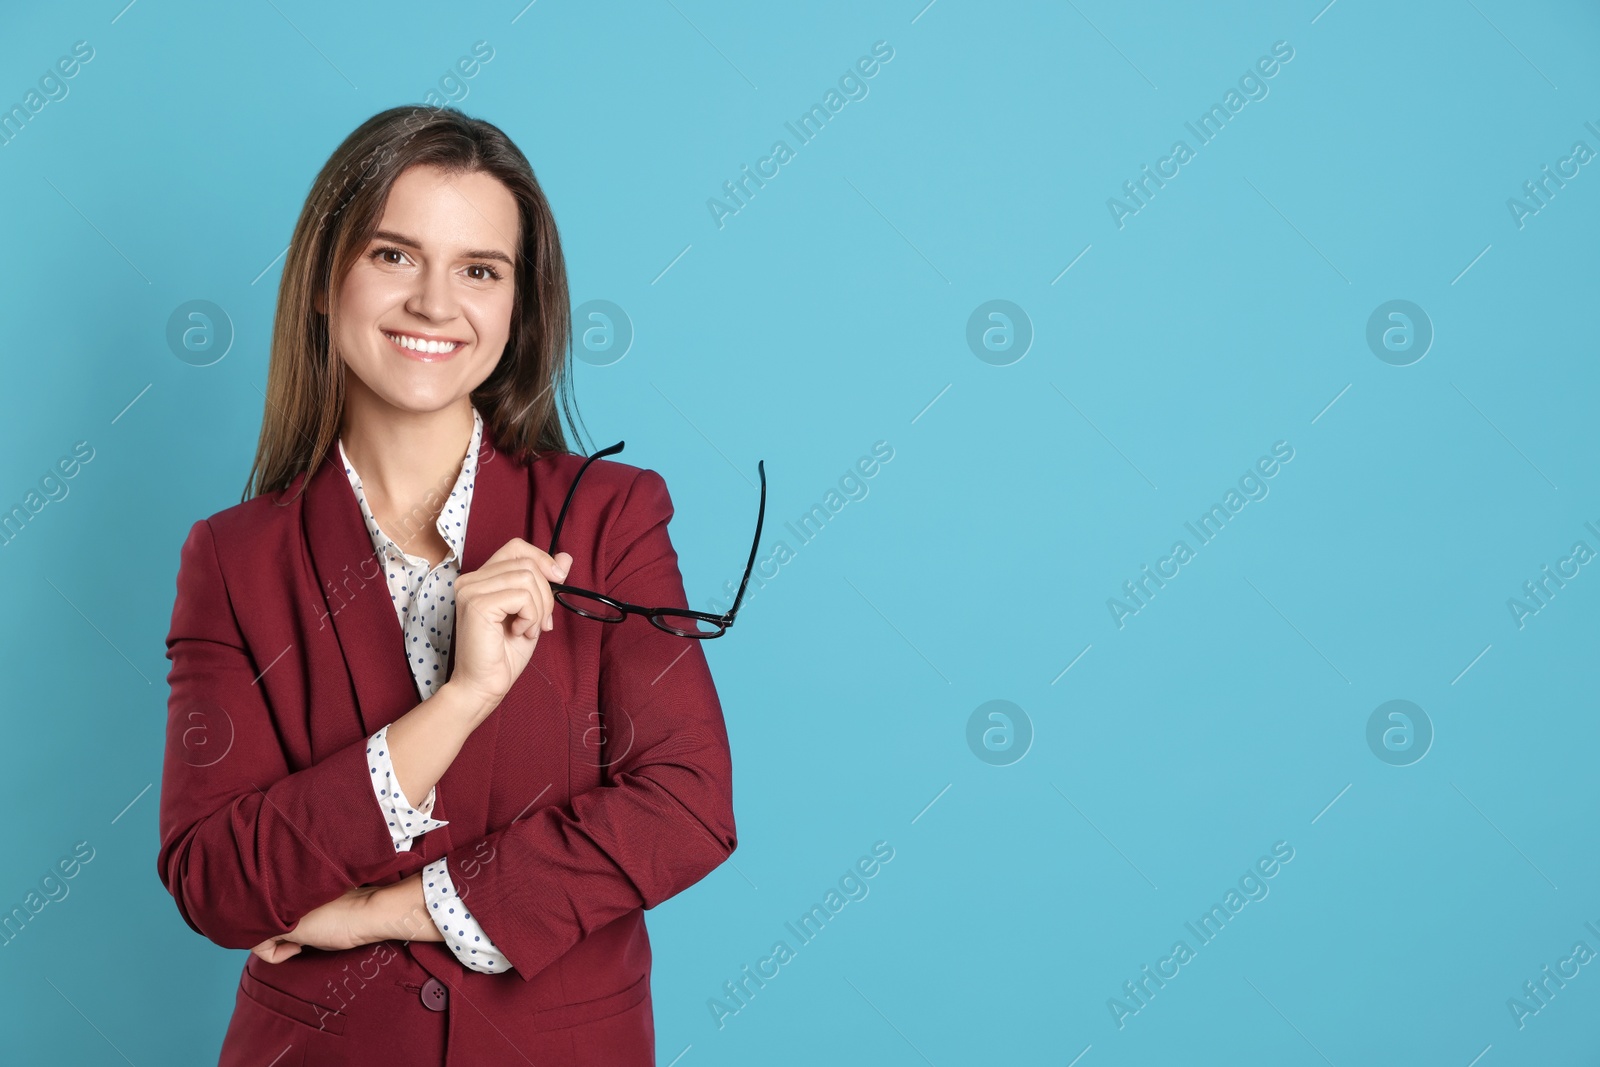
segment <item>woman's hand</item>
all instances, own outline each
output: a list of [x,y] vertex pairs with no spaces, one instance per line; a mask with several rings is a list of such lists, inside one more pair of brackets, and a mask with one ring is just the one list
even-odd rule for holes
[[360,886],[351,889],[340,897],[309,912],[288,932],[254,947],[252,952],[269,963],[280,963],[299,953],[304,946],[330,951],[354,948],[382,938],[369,935],[367,916],[369,898],[383,887],[373,886]]
[[520,538],[512,538],[496,551],[478,570],[460,575],[455,581],[454,665],[449,684],[473,696],[481,707],[480,722],[490,714],[526,667],[542,632],[553,628],[555,600],[549,583],[565,579],[573,557],[563,551],[553,557]]

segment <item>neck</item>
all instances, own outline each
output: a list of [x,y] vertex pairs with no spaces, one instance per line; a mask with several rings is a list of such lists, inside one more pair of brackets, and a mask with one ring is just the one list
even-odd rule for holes
[[[418,412],[399,409],[364,391],[351,390],[347,396],[339,432],[345,453],[361,479],[363,490],[376,514],[404,514],[418,509],[436,518],[458,475],[474,428],[470,396],[436,411]],[[401,531],[384,531],[400,541]]]

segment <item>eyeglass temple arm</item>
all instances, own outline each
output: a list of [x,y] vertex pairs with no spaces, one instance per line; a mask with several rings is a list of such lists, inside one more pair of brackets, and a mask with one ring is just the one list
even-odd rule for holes
[[580,468],[568,490],[552,533],[549,555],[554,555],[567,510],[579,482],[588,465],[596,459],[621,452],[625,446],[625,441],[620,441],[615,444],[599,451],[588,457]]
[[726,616],[726,624],[731,624],[738,611],[755,559],[763,526],[766,494],[766,482],[763,461],[758,461],[758,470],[760,477],[760,506],[758,514],[758,521],[746,570],[732,606]]
[[[732,606],[725,617],[728,624],[732,623],[740,606],[757,553],[763,527],[766,496],[766,482],[763,461],[758,461],[758,471],[760,478],[760,500],[757,525],[744,575]],[[598,451],[586,459],[568,490],[552,534],[550,554],[554,555],[566,513],[579,481],[588,465],[596,459],[621,452],[625,446],[625,441],[619,441],[614,445]]]

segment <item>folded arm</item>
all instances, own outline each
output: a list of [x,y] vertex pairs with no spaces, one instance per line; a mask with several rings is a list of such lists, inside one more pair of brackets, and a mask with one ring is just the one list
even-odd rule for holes
[[283,649],[272,649],[267,663],[258,662],[246,648],[220,568],[209,522],[195,522],[182,548],[167,654],[170,660],[167,741],[162,777],[158,874],[190,927],[222,947],[247,949],[290,930],[302,916],[357,885],[389,881],[403,864],[381,809],[375,801],[364,736],[309,767],[291,772],[258,676]]
[[[505,973],[513,967],[467,909],[442,858],[429,864],[420,874],[424,909],[445,943],[463,965],[483,973]],[[431,788],[423,804],[413,806],[400,786],[389,750],[389,726],[384,726],[368,740],[367,748],[375,797],[386,818],[397,852],[410,849],[415,837],[448,824],[448,820],[431,818],[437,788]],[[429,699],[436,699],[449,690],[448,683]],[[375,940],[396,936],[387,928]]]

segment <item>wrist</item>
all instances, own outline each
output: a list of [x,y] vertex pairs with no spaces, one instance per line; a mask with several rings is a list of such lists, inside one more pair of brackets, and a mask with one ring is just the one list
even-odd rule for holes
[[389,940],[412,941],[444,940],[442,935],[428,913],[422,886],[422,875],[420,871],[396,883],[383,887],[366,898],[362,924],[370,942]]
[[448,709],[452,717],[474,727],[489,715],[499,703],[499,698],[492,698],[460,680],[453,679],[446,682],[427,703],[434,703],[443,700],[443,707]]

